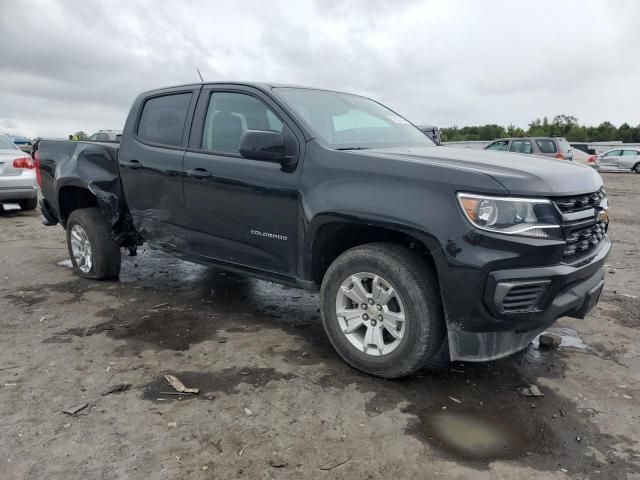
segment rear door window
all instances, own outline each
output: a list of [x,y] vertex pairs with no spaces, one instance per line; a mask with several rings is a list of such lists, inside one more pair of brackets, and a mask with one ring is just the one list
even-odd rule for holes
[[486,147],[487,150],[502,151],[507,151],[508,149],[509,144],[509,140],[502,140],[494,142]]
[[179,146],[183,145],[183,138],[187,114],[191,100],[192,93],[180,93],[150,98],[145,102],[139,122],[137,134],[138,138],[144,141],[160,144],[174,146]]
[[520,153],[531,154],[533,151],[533,147],[530,141],[523,139],[517,140],[512,140],[510,151]]
[[615,150],[607,152],[602,156],[605,158],[616,157],[621,155],[621,150]]
[[636,156],[638,155],[638,151],[634,150],[623,150],[622,155],[623,156]]
[[537,138],[536,143],[538,147],[542,153],[556,153],[557,151],[556,145],[554,141],[551,139],[538,139]]

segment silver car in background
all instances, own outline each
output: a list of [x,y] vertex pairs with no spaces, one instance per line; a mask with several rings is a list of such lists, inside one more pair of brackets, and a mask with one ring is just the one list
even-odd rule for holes
[[527,137],[521,138],[505,138],[496,140],[485,147],[486,150],[505,151],[519,153],[530,154],[555,158],[559,160],[573,160],[573,150],[568,142],[563,137]]
[[595,166],[598,171],[632,171],[640,174],[640,148],[617,148],[606,151],[595,158]]
[[0,135],[0,209],[4,203],[15,203],[19,204],[22,210],[33,210],[37,208],[37,201],[38,187],[34,162],[32,158],[25,152],[20,149],[5,135]]

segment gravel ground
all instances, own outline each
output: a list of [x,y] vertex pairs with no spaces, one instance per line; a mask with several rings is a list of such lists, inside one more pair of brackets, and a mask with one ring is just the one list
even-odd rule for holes
[[[456,364],[448,371],[422,374],[400,381],[385,381],[353,371],[335,355],[321,329],[316,295],[187,263],[156,251],[143,250],[138,257],[125,257],[120,281],[96,282],[76,278],[69,269],[62,228],[43,228],[36,214],[7,211],[0,218],[0,477],[7,479],[94,479],[364,478],[521,479],[575,478],[640,479],[640,349],[637,332],[640,325],[640,270],[638,200],[640,193],[640,175],[604,174],[611,205],[613,251],[608,260],[606,287],[599,305],[586,320],[561,319],[555,328],[564,338],[561,349],[547,352],[532,345],[523,353],[487,364]],[[200,395],[173,396],[162,375],[173,373],[189,387],[200,388]],[[545,397],[522,397],[518,391],[531,384],[539,386]],[[131,383],[128,391],[100,395],[109,385]],[[63,413],[63,409],[88,404],[74,416]]]

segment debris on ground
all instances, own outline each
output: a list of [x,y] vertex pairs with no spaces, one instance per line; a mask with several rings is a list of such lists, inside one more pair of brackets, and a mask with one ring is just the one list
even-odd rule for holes
[[245,407],[244,410],[245,414],[250,417],[251,415],[252,417],[253,413],[250,409]]
[[63,413],[71,415],[74,415],[80,411],[88,407],[88,403],[84,403],[79,405],[63,410]]
[[458,404],[461,404],[462,403],[461,400],[458,399],[454,397],[448,396],[449,399]]
[[223,336],[219,337],[218,336],[217,341],[219,343],[227,343],[228,339],[225,337],[221,337]]
[[536,385],[529,385],[531,386],[521,389],[521,393],[523,396],[530,397],[542,397],[545,395],[539,389]]
[[242,456],[247,448],[248,448],[248,444],[247,446],[245,446],[238,452],[238,456]]
[[273,454],[270,460],[270,465],[274,468],[282,468],[288,466],[288,463],[284,458],[277,454]]
[[177,426],[177,422],[173,421],[175,422],[170,422],[166,425],[170,428],[176,428]]
[[188,393],[199,394],[199,388],[189,388],[184,385],[178,378],[173,375],[168,374],[163,376],[167,381],[177,392],[184,393]]
[[216,442],[211,442],[211,444],[217,449],[219,453],[223,453],[223,450],[221,444],[222,440],[220,439]]
[[204,394],[204,398],[207,400],[215,400],[216,398],[216,394],[212,392],[207,392],[209,393]]
[[168,306],[170,304],[166,303],[162,303],[155,305],[150,308],[152,309],[156,309]]
[[239,374],[245,376],[250,374],[250,371],[246,369],[244,369],[240,371]]
[[544,348],[553,349],[560,347],[562,341],[562,337],[553,333],[545,332],[539,336],[539,345]]
[[130,389],[132,385],[127,383],[123,383],[119,384],[116,384],[109,387],[101,393],[102,397],[113,393],[117,393],[124,392]]
[[347,457],[346,459],[336,462],[331,462],[319,467],[320,470],[327,471],[332,470],[347,463],[347,462],[351,460],[351,457]]

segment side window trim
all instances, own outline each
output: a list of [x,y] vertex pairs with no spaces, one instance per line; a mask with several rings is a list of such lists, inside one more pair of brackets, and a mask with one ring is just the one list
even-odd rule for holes
[[[194,116],[194,112],[202,87],[200,85],[195,88],[186,88],[156,92],[142,99],[139,106],[135,123],[133,127],[133,137],[136,141],[145,145],[167,149],[178,150],[184,150],[187,148]],[[185,119],[182,142],[181,145],[173,145],[154,142],[142,138],[138,135],[138,131],[145,104],[151,99],[173,95],[185,94],[187,93],[191,94],[190,102]]]

